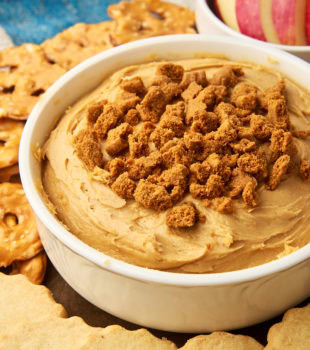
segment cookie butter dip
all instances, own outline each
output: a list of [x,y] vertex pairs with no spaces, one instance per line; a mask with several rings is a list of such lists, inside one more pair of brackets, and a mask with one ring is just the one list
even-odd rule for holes
[[67,110],[43,147],[43,187],[61,222],[82,241],[112,257],[143,267],[177,272],[196,273],[224,272],[247,268],[268,262],[288,254],[306,245],[310,239],[310,93],[275,70],[253,64],[236,62],[217,58],[199,58],[173,62],[155,62],[124,68],[104,80],[101,85]]

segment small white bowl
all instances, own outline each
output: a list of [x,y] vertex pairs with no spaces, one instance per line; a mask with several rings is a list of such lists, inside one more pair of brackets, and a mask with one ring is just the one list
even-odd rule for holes
[[299,303],[310,295],[310,244],[286,257],[257,267],[234,272],[211,274],[181,274],[158,271],[139,267],[112,258],[86,245],[65,229],[50,212],[43,199],[39,184],[41,179],[41,166],[33,154],[34,146],[43,144],[66,108],[95,87],[106,77],[122,67],[143,62],[154,54],[168,60],[197,57],[197,53],[223,54],[234,60],[245,60],[272,67],[271,58],[278,63],[275,68],[298,81],[302,85],[310,89],[310,66],[296,57],[280,51],[226,37],[197,35],[176,35],[143,40],[120,46],[99,54],[79,65],[60,78],[42,97],[31,113],[23,133],[20,148],[20,169],[22,181],[27,197],[36,215],[41,239],[50,259],[65,280],[80,294],[95,305],[116,316],[140,325],[168,331],[187,332],[204,332],[245,327],[268,319]]
[[199,33],[204,34],[215,34],[228,35],[228,36],[243,40],[246,42],[254,44],[265,45],[265,47],[279,49],[284,50],[297,56],[309,62],[310,62],[310,46],[301,46],[285,45],[270,43],[262,41],[252,38],[234,30],[228,26],[216,16],[209,6],[207,0],[196,0],[195,8],[196,24]]

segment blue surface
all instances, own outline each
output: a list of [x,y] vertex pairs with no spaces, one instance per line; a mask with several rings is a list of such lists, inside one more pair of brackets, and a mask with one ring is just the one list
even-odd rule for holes
[[95,23],[109,19],[107,12],[107,8],[109,4],[119,2],[115,0],[42,0],[0,0],[0,24],[11,37],[17,46],[25,42],[40,43],[46,39],[55,35],[66,28],[78,22]]

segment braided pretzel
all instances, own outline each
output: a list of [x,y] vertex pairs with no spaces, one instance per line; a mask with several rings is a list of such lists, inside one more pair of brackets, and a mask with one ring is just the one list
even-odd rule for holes
[[21,184],[15,183],[2,183],[0,186],[0,266],[7,266],[16,260],[26,260],[31,258],[38,254],[42,249],[42,245],[37,231],[34,214],[26,198]]
[[5,119],[0,119],[0,169],[3,168],[8,167],[17,163],[18,161],[18,154],[19,144],[24,125],[24,123],[22,122]]

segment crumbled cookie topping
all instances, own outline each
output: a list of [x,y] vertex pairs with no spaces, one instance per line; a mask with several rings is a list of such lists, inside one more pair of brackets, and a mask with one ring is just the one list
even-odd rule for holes
[[[191,202],[181,202],[188,193],[194,198],[201,201],[202,205],[224,214],[233,212],[234,199],[242,198],[247,207],[255,207],[259,205],[258,188],[265,184],[266,190],[275,190],[288,172],[295,170],[296,164],[300,164],[298,171],[303,181],[310,181],[310,161],[296,159],[296,149],[293,136],[303,139],[309,136],[309,131],[294,131],[290,124],[285,93],[285,85],[284,80],[264,92],[247,82],[240,67],[226,66],[219,69],[211,78],[207,78],[204,70],[186,73],[181,65],[166,63],[158,66],[150,87],[146,88],[141,77],[136,76],[122,81],[120,87],[121,92],[114,103],[104,100],[92,104],[87,111],[88,129],[82,131],[75,137],[74,142],[78,155],[88,169],[93,170],[96,166],[104,168],[109,174],[111,189],[124,199],[133,199],[143,207],[160,211],[167,210],[166,222],[169,227],[180,228],[188,228],[205,219]],[[104,162],[102,148],[113,158]]]
[[167,226],[175,228],[182,228],[191,227],[195,225],[195,224],[199,219],[198,213],[197,210],[193,204],[194,203],[188,202],[190,203],[184,203],[180,205],[175,206],[167,212],[166,221]]

